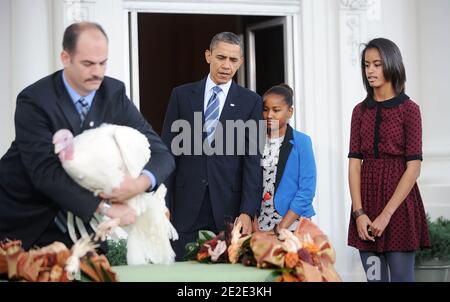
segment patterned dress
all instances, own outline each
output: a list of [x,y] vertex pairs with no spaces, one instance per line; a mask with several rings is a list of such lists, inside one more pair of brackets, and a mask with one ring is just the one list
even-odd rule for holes
[[[282,143],[284,139],[284,136],[277,138],[267,138],[266,143],[261,161],[261,165],[263,169],[263,193],[260,214],[258,221],[260,231],[271,231],[275,226],[281,222],[282,216],[275,210],[273,198],[275,189],[274,187],[276,180],[277,169],[279,158],[279,154]],[[288,228],[291,230],[295,230],[299,220],[297,220]]]
[[[420,108],[404,93],[394,98],[380,103],[368,98],[354,108],[352,116],[349,158],[357,158],[362,159],[361,175],[361,191],[362,207],[372,222],[380,214],[392,196],[400,180],[406,169],[406,162],[412,160],[422,160],[422,134]],[[349,227],[348,244],[362,251],[384,252],[395,251],[413,251],[430,245],[425,213],[420,193],[416,182],[404,201],[395,212],[381,237],[376,237],[375,242],[364,241],[359,238],[355,221],[351,216]]]

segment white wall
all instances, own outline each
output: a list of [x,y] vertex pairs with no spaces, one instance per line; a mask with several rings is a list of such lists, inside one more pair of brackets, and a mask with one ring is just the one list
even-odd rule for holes
[[11,39],[10,16],[11,5],[9,0],[0,1],[0,119],[1,123],[0,130],[0,157],[4,154],[9,147],[12,140],[12,115],[13,117],[12,108],[11,83],[11,58],[10,43]]
[[3,155],[6,151],[14,138],[14,132],[13,119],[17,94],[26,87],[49,73],[52,69],[52,40],[50,35],[52,18],[49,9],[49,0],[16,0],[12,1],[8,0],[2,1],[0,3],[0,104],[1,108],[0,113],[1,122],[0,133],[0,154]]
[[418,20],[417,24],[418,40],[418,48],[420,55],[418,59],[419,69],[417,84],[420,88],[419,96],[423,123],[424,159],[420,182],[422,193],[426,208],[432,217],[443,215],[450,218],[450,118],[448,118],[450,111],[449,89],[450,79],[450,0],[434,0],[422,1],[418,0]]
[[114,77],[122,81],[126,81],[126,76],[124,72],[124,46],[128,48],[128,42],[124,34],[124,30],[123,21],[124,11],[122,7],[122,0],[98,0],[97,9],[102,13],[97,15],[95,21],[100,23],[102,25],[109,36],[109,62],[107,71],[107,75]]
[[427,2],[423,0],[381,0],[381,18],[379,23],[373,22],[378,28],[374,27],[368,30],[372,38],[379,35],[392,40],[397,44],[400,49],[402,54],[407,75],[406,93],[420,105],[419,95],[420,91],[420,84],[418,79],[419,73],[418,56],[419,58],[418,39],[418,28],[417,15],[418,13],[417,2]]
[[448,133],[450,129],[450,119],[446,118],[435,118],[442,117],[443,112],[450,112],[449,90],[450,76],[450,62],[449,58],[450,50],[450,1],[446,0],[428,0],[426,1],[419,1],[418,18],[418,29],[419,39],[418,48],[421,54],[419,62],[420,70],[419,79],[421,88],[420,95],[421,103],[423,107],[422,111],[424,122],[424,129],[425,143],[429,149],[436,150],[441,150],[450,153],[450,139],[443,140],[441,139],[450,137]]
[[53,59],[52,61],[53,47],[52,38],[50,34],[52,23],[52,17],[50,13],[50,9],[49,0],[15,0],[11,2],[11,81],[12,95],[14,99],[21,90],[53,71]]

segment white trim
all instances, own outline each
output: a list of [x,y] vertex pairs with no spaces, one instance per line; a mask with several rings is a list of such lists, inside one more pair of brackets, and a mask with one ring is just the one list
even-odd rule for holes
[[269,1],[265,0],[255,1],[245,0],[229,0],[225,1],[213,0],[203,1],[199,0],[173,1],[132,1],[124,0],[124,9],[131,11],[163,13],[182,13],[187,14],[191,13],[200,14],[218,14],[218,13],[226,15],[253,15],[282,16],[288,14],[294,14],[299,13],[301,2],[300,0],[273,0]]
[[293,76],[294,98],[294,113],[290,123],[294,125],[295,129],[299,129],[306,132],[306,125],[304,121],[306,117],[305,112],[305,102],[304,79],[304,67],[302,59],[303,50],[302,39],[302,35],[303,25],[301,21],[301,14],[297,14],[292,16],[292,44],[292,48],[300,51],[294,51],[293,56],[293,67],[294,71]]
[[[245,57],[244,60],[241,65],[237,72],[237,81],[239,85],[245,87],[245,80],[246,70],[246,66]],[[241,41],[244,41],[244,36],[243,34],[239,34]]]
[[246,29],[247,43],[247,55],[248,67],[246,71],[247,73],[248,84],[248,88],[254,91],[256,91],[256,79],[255,75],[256,69],[256,65],[255,44],[254,34],[249,27]]
[[[255,43],[255,31],[257,30],[264,29],[281,25],[283,28],[283,38],[285,51],[284,52],[284,58],[285,72],[284,76],[285,80],[288,79],[288,73],[287,62],[291,61],[286,58],[288,53],[286,49],[288,43],[286,40],[288,39],[287,30],[287,17],[281,17],[257,23],[246,28],[247,46],[247,52],[249,65],[247,71],[247,78],[249,79],[249,83],[248,88],[256,92],[256,66]],[[293,22],[290,22],[291,27]],[[292,30],[288,31],[291,32]],[[292,53],[292,51],[289,52]]]
[[131,53],[132,54],[130,59],[131,61],[131,73],[131,88],[130,97],[137,108],[140,108],[140,99],[139,76],[139,67],[138,34],[137,11],[130,12],[130,28],[129,32],[131,35],[130,43]]
[[[130,49],[131,45],[130,34],[129,21],[130,17],[129,16],[129,12],[123,9],[123,23],[124,27],[123,32],[123,41],[126,43],[123,43],[123,53],[124,55],[123,60],[124,72],[125,78],[124,76],[124,81],[126,88],[126,93],[130,98],[130,100],[134,102],[131,93],[132,88],[131,85],[132,80],[131,67],[131,62]],[[134,103],[138,106],[139,104]]]
[[260,22],[256,24],[250,26],[247,28],[251,31],[259,30],[260,29],[264,29],[280,25],[286,26],[286,22],[285,18],[281,17],[279,18],[277,18],[271,19],[267,21]]
[[[284,31],[283,29],[284,37],[284,58],[285,82],[291,87],[295,87],[295,68],[294,63],[295,61],[294,56],[295,52],[293,47],[294,43],[293,41],[294,35],[294,30],[293,26],[294,24],[293,20],[293,16],[286,16],[284,20]],[[294,126],[296,122],[295,114],[295,110],[291,120],[291,124],[292,122]],[[295,94],[296,89],[294,92],[294,101],[296,101]]]

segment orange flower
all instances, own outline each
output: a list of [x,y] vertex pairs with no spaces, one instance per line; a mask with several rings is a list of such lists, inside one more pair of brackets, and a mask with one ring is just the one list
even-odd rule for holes
[[80,270],[86,275],[94,282],[117,282],[118,280],[115,272],[113,272],[109,263],[105,255],[98,255],[93,253],[83,257],[80,261]]
[[210,257],[210,256],[207,250],[205,251],[199,252],[197,255],[197,261],[202,261],[209,257]]
[[292,274],[288,273],[282,273],[282,282],[298,282],[301,280],[298,277]]
[[34,282],[38,281],[40,271],[44,266],[44,257],[36,257],[30,252],[24,252],[19,255],[17,263],[17,277],[24,279],[28,281]]
[[312,254],[316,254],[319,250],[319,248],[312,242],[304,242],[303,244],[303,248],[304,248],[309,252]]
[[288,252],[285,257],[285,266],[288,268],[294,268],[297,264],[299,260],[298,253]]
[[50,272],[49,279],[50,281],[57,282],[61,281],[62,275],[65,274],[64,270],[61,266],[57,265],[54,265],[51,270]]
[[23,250],[21,246],[21,241],[7,241],[6,243],[2,243],[0,247],[4,252],[5,250],[5,256],[8,268],[8,279],[12,279],[17,277],[17,265],[19,258],[20,254],[24,251]]

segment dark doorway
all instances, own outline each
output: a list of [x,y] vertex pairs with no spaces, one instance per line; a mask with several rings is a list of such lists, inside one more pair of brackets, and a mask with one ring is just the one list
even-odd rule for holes
[[[245,33],[248,26],[255,23],[269,20],[275,18],[270,16],[244,16],[222,15],[180,14],[138,13],[138,24],[140,109],[144,116],[151,124],[157,133],[161,133],[167,106],[172,89],[179,85],[200,80],[209,73],[209,65],[205,62],[204,51],[208,49],[211,38],[217,33],[225,31],[230,31],[240,35],[245,40]],[[269,87],[284,81],[279,75],[284,75],[283,63],[283,33],[276,30],[267,29],[256,33],[255,40],[257,59],[257,92],[261,94]],[[246,74],[241,71],[239,82],[248,88]],[[248,55],[244,53],[244,59]]]
[[255,30],[255,60],[256,68],[255,72],[256,86],[256,92],[261,95],[271,87],[274,85],[285,82],[284,57],[283,28],[280,24],[277,26]]

